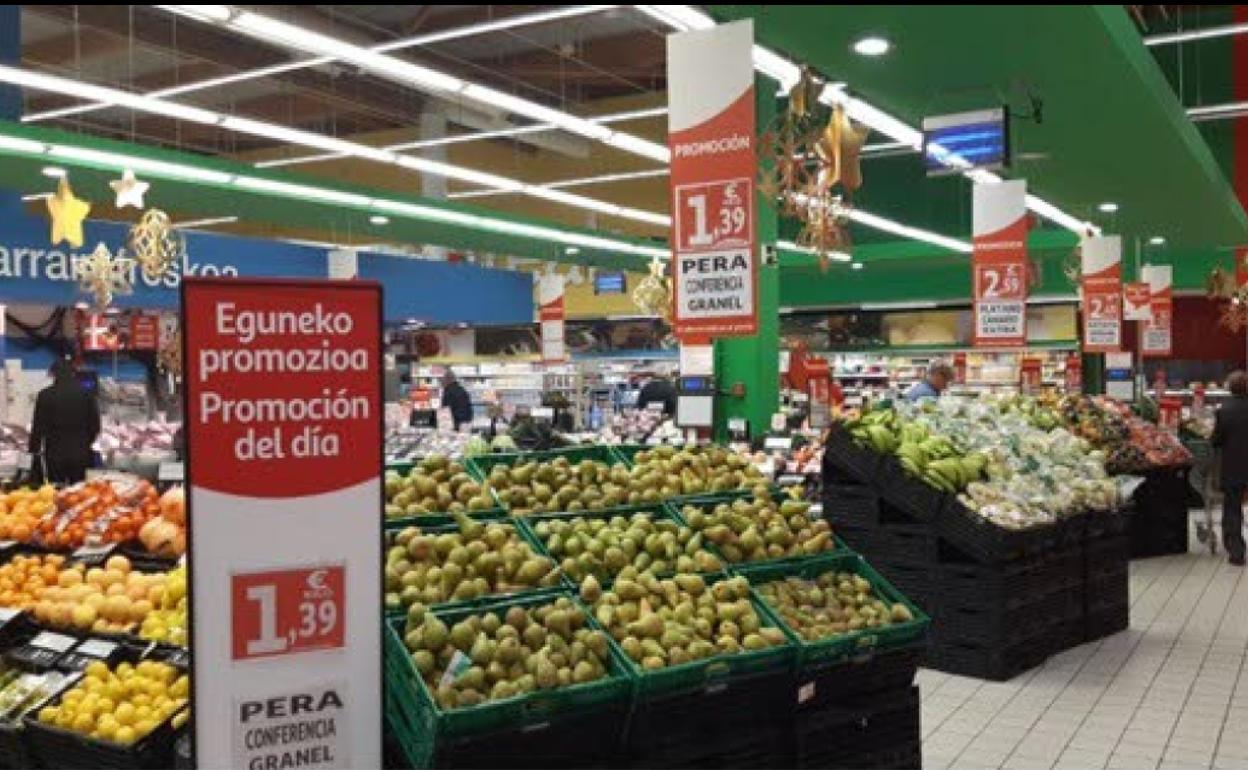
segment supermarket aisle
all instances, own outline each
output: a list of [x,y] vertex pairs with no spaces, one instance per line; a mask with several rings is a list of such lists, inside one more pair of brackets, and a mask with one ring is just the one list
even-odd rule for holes
[[1206,552],[1132,562],[1131,569],[1131,629],[1111,638],[1070,650],[1008,683],[995,683],[921,670],[924,767],[937,770],[948,767],[1032,770],[1054,768],[1248,768],[1248,672],[1243,672],[1248,641],[1248,570],[1227,566],[1224,556],[1212,557]]

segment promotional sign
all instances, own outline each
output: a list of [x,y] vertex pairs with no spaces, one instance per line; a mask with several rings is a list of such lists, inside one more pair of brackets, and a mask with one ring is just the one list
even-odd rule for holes
[[972,277],[973,281],[973,346],[1023,346],[1026,341],[1026,310],[1028,266],[1026,244],[1028,224],[1025,199],[1026,185],[1024,180],[1013,180],[992,184],[974,184],[973,189],[972,227],[973,231]]
[[965,385],[967,380],[967,357],[965,352],[956,352],[953,358],[954,382],[958,385]]
[[159,347],[161,335],[159,316],[140,313],[135,313],[130,316],[129,335],[129,346],[131,350],[155,350]]
[[1142,269],[1142,276],[1150,287],[1150,319],[1143,324],[1141,339],[1141,354],[1146,357],[1162,357],[1172,355],[1172,265],[1145,265]]
[[1240,248],[1235,250],[1235,272],[1236,286],[1241,287],[1248,283],[1248,248]]
[[87,313],[79,310],[77,317],[80,347],[85,352],[108,352],[122,350],[125,346],[116,323],[116,317],[100,313]]
[[558,362],[565,361],[567,357],[565,342],[565,298],[564,276],[557,274],[542,274],[539,279],[538,294],[542,360],[546,362]]
[[1119,350],[1122,342],[1121,320],[1122,310],[1121,261],[1121,236],[1089,236],[1084,238],[1082,246],[1082,307],[1084,334],[1083,349],[1087,352],[1109,352]]
[[1070,393],[1080,393],[1082,390],[1082,358],[1079,354],[1075,353],[1068,356],[1065,366],[1064,375],[1066,390]]
[[1123,287],[1123,320],[1138,321],[1148,321],[1151,317],[1150,299],[1151,293],[1149,284],[1145,281],[1127,283]]
[[1025,393],[1035,393],[1042,387],[1042,360],[1034,357],[1025,357],[1020,360],[1019,377],[1020,389]]
[[186,366],[186,423],[192,627],[195,755],[199,767],[294,767],[323,769],[381,766],[381,515],[382,506],[381,289],[372,282],[188,279],[182,286],[182,325]]
[[667,77],[669,100],[669,141],[671,152],[673,327],[678,338],[748,336],[757,332],[757,282],[758,260],[755,226],[755,113],[752,59],[753,21],[748,20],[667,36]]

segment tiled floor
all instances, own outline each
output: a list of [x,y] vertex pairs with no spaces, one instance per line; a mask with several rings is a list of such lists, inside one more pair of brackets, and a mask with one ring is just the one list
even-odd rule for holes
[[994,683],[926,670],[920,671],[924,767],[934,769],[1163,768],[1248,769],[1248,671],[1244,671],[1248,641],[1248,570],[1227,565],[1224,555],[1210,556],[1207,551],[1136,561],[1131,564],[1131,628],[1124,633],[1068,651],[1010,682]]

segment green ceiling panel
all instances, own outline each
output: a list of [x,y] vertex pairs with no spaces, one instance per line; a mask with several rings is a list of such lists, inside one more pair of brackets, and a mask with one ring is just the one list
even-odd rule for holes
[[[1127,237],[1163,235],[1177,247],[1221,247],[1248,242],[1248,220],[1220,166],[1198,130],[1191,124],[1169,83],[1122,6],[1055,6],[719,5],[710,8],[721,19],[753,17],[759,42],[809,64],[830,79],[846,81],[854,93],[917,127],[922,117],[1006,103],[1019,115],[1029,110],[1030,95],[1043,102],[1042,122],[1019,116],[1012,123],[1017,165],[1010,175],[1026,177],[1032,190],[1076,216],[1091,219]],[[916,161],[913,173],[896,179],[875,160],[867,162],[862,204],[878,209],[891,197],[897,210],[911,212],[919,222],[939,211],[930,222],[967,225],[964,209],[915,201],[948,197],[947,180],[925,180]],[[893,52],[876,59],[852,54],[851,42],[867,33],[881,34],[893,41]],[[1118,201],[1120,212],[1110,219],[1094,210],[1099,201]]]

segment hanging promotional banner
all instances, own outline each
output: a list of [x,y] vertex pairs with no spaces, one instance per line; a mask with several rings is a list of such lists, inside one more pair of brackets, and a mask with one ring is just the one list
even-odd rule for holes
[[1023,346],[1026,342],[1026,310],[1028,265],[1026,243],[1028,223],[1025,199],[1026,185],[1024,180],[1011,180],[993,184],[974,184],[973,189],[972,228],[973,232],[972,276],[973,282],[973,345],[994,347]]
[[757,331],[757,291],[758,253],[755,229],[755,119],[752,21],[746,20],[667,36],[667,77],[669,100],[669,143],[671,150],[673,325],[677,337],[698,338],[754,335]]
[[1150,317],[1143,325],[1141,337],[1141,354],[1147,357],[1164,357],[1172,354],[1172,265],[1145,265],[1142,269],[1142,276],[1150,287]]
[[564,276],[557,274],[542,274],[539,279],[538,290],[539,320],[541,335],[542,361],[547,362],[561,362],[567,359],[565,340],[565,291]]
[[1121,322],[1122,308],[1121,261],[1121,236],[1088,236],[1083,239],[1081,252],[1082,272],[1082,310],[1084,335],[1083,348],[1085,352],[1112,352],[1120,349],[1122,341]]
[[1235,250],[1235,272],[1236,286],[1241,287],[1248,284],[1248,248],[1240,248]]
[[382,468],[381,288],[373,282],[189,279],[182,284],[182,323],[185,358],[189,558],[192,621],[194,752],[198,767],[343,769],[381,766],[381,566]]
[[1151,318],[1150,299],[1151,293],[1149,284],[1144,281],[1123,284],[1123,319],[1130,321],[1146,321]]

